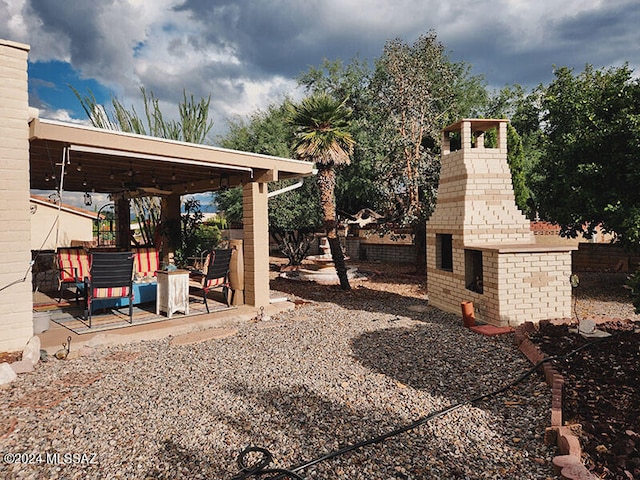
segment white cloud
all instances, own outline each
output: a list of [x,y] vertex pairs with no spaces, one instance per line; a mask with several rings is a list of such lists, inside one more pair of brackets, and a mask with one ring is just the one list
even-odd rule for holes
[[[636,69],[640,62],[637,46],[640,42],[640,7],[637,0],[538,0],[508,0],[443,2],[434,0],[369,0],[318,0],[312,3],[295,0],[258,0],[240,3],[233,0],[113,0],[109,2],[78,0],[0,0],[0,37],[31,44],[31,61],[61,60],[70,62],[83,76],[92,77],[115,92],[125,104],[140,107],[140,84],[159,96],[163,109],[175,116],[184,89],[198,98],[212,95],[212,114],[219,129],[224,126],[224,116],[245,115],[280,99],[285,94],[297,95],[294,77],[311,66],[318,66],[323,58],[349,61],[357,55],[370,61],[379,56],[386,41],[397,36],[410,43],[432,28],[456,61],[463,60],[474,65],[474,73],[487,74],[490,84],[498,87],[511,82],[532,85],[549,80],[553,64],[582,67],[586,61],[599,67],[628,61]],[[65,119],[65,109],[51,114]]]

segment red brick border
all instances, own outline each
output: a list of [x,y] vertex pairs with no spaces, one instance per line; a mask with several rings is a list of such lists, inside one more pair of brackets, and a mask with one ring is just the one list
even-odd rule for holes
[[[545,379],[551,390],[552,395],[551,416],[551,425],[546,431],[545,441],[555,441],[560,454],[553,458],[552,462],[555,469],[562,479],[569,480],[597,480],[597,477],[590,472],[581,461],[582,449],[578,438],[570,427],[563,425],[562,414],[562,408],[564,377],[548,362],[544,362],[543,367]],[[515,342],[521,351],[534,366],[546,358],[545,354],[529,339],[529,334],[537,330],[533,322],[526,322],[515,329]]]

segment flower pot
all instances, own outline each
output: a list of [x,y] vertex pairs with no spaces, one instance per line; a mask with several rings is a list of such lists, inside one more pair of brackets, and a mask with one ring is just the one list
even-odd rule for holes
[[42,312],[33,312],[33,333],[34,335],[42,333],[49,329],[50,323],[51,312],[46,311]]

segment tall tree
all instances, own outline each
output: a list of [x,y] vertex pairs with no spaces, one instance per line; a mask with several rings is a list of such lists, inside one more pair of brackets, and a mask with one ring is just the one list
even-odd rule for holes
[[444,47],[437,39],[434,31],[419,37],[412,46],[397,38],[386,43],[382,57],[377,62],[375,75],[372,82],[373,97],[378,111],[376,119],[383,122],[381,131],[386,137],[384,143],[387,147],[385,158],[377,165],[380,179],[385,188],[387,208],[392,224],[411,228],[415,234],[418,272],[424,273],[426,269],[426,220],[435,206],[440,164],[440,131],[448,123],[468,113],[487,99],[482,77],[469,77],[469,66],[463,63],[451,63],[444,52]]
[[296,141],[294,145],[294,151],[300,159],[314,162],[318,170],[317,179],[324,226],[333,259],[342,289],[350,289],[344,257],[337,232],[337,222],[335,202],[336,168],[349,163],[355,142],[348,130],[351,111],[345,107],[345,101],[341,102],[326,94],[321,93],[307,97],[298,105],[291,108],[292,116],[290,120],[296,131]]
[[599,225],[606,231],[615,233],[619,241],[636,246],[640,245],[640,115],[640,81],[626,65],[616,68],[596,70],[588,64],[583,72],[575,76],[567,66],[556,69],[554,81],[549,85],[543,98],[544,152],[540,160],[538,172],[541,177],[535,186],[542,218],[560,223],[564,235],[575,237],[579,232],[591,236]]
[[[312,178],[305,178],[302,187],[270,198],[268,203],[269,229],[271,235],[278,242],[280,250],[289,260],[289,265],[299,265],[306,256],[314,238],[314,233],[322,224],[317,188]],[[280,104],[273,104],[264,111],[259,111],[251,115],[246,121],[241,119],[229,121],[229,132],[218,141],[222,147],[282,157],[291,157],[291,146],[294,141],[294,129],[288,120],[290,116],[290,101],[286,99]],[[216,195],[216,202],[225,215],[230,221],[237,222],[242,219],[242,196],[241,189],[233,189]],[[294,184],[290,179],[272,183],[268,186],[271,192]]]
[[345,104],[352,112],[350,127],[350,131],[355,143],[350,163],[337,170],[336,193],[336,207],[338,212],[353,214],[364,208],[370,208],[378,211],[383,209],[383,191],[376,168],[376,160],[383,148],[382,139],[379,133],[379,121],[375,119],[372,107],[376,101],[371,95],[370,85],[373,71],[369,63],[356,57],[346,64],[339,60],[332,61],[326,60],[318,67],[313,67],[298,77],[298,81],[308,95],[323,93],[329,95],[338,100],[346,99]]
[[[103,105],[99,104],[90,90],[85,96],[71,86],[89,119],[95,127],[163,138],[200,144],[204,144],[214,122],[208,120],[210,97],[196,102],[192,94],[189,98],[183,90],[183,101],[179,106],[179,120],[167,120],[163,115],[159,105],[159,101],[152,91],[148,94],[144,87],[140,88],[145,110],[144,120],[138,114],[133,106],[129,109],[116,97],[111,98],[111,110],[107,110]],[[161,202],[159,197],[133,197],[133,204],[138,223],[142,226],[144,242],[151,243],[161,218]]]

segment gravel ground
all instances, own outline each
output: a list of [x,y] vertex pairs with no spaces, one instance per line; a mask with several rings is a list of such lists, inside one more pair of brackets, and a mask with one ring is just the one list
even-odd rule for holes
[[[24,374],[0,393],[0,421],[17,420],[14,431],[0,441],[0,453],[8,454],[0,464],[0,477],[10,479],[150,478],[229,479],[238,474],[237,455],[248,445],[260,446],[272,451],[275,467],[291,469],[350,444],[385,433],[450,406],[498,388],[520,376],[531,367],[514,345],[512,335],[485,338],[462,327],[460,319],[428,307],[418,279],[398,271],[363,282],[355,282],[352,292],[275,278],[272,285],[297,300],[298,308],[264,322],[242,324],[235,336],[187,346],[172,345],[169,339],[94,350],[91,355],[71,360],[40,363],[32,374]],[[471,405],[466,404],[413,430],[297,472],[307,479],[555,479],[550,463],[556,449],[543,444],[544,431],[549,422],[550,393],[541,376],[536,373],[504,393]],[[27,459],[34,463],[10,463]]]

